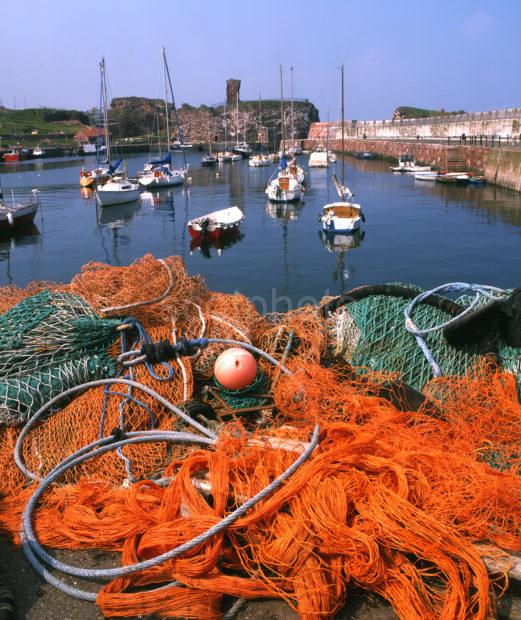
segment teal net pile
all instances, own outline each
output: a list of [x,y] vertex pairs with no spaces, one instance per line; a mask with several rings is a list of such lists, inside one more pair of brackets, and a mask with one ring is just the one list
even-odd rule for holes
[[15,425],[24,423],[41,405],[68,388],[93,380],[115,375],[116,370],[115,363],[107,353],[107,349],[117,338],[116,328],[121,322],[117,319],[101,319],[85,301],[77,296],[66,293],[45,290],[25,299],[0,316],[0,424]]
[[[396,372],[411,386],[419,390],[433,377],[432,369],[414,336],[405,329],[404,311],[411,300],[396,296],[372,295],[344,305],[336,317],[333,329],[336,344],[335,353],[342,355],[350,364],[384,372]],[[521,350],[508,347],[498,339],[490,341],[486,344],[478,343],[457,348],[450,345],[444,337],[442,329],[424,336],[425,341],[444,376],[465,375],[475,366],[476,362],[490,352],[490,343],[498,350],[497,360],[502,367],[516,375],[519,387],[521,383]],[[414,324],[420,329],[429,328],[443,323],[454,317],[444,311],[422,302],[413,309]],[[459,298],[457,303],[467,306],[470,298]]]

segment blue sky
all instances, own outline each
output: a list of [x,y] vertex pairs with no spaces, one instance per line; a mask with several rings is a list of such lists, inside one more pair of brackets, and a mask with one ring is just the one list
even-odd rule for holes
[[112,96],[159,96],[160,46],[166,46],[174,80],[177,103],[187,102],[195,105],[223,101],[225,79],[234,77],[242,79],[241,98],[278,97],[278,64],[285,65],[286,93],[289,93],[289,66],[295,66],[295,97],[307,97],[317,105],[324,120],[329,110],[332,119],[339,116],[338,64],[344,62],[346,79],[346,117],[361,119],[389,118],[397,105],[476,111],[521,106],[521,79],[518,66],[521,58],[521,0],[408,2],[392,0],[197,0],[171,1],[125,0],[27,0],[20,2],[2,2],[0,48],[1,68],[0,95],[1,104],[12,108],[14,96],[18,107],[50,106],[86,109],[97,104],[98,62],[102,54],[106,56]]

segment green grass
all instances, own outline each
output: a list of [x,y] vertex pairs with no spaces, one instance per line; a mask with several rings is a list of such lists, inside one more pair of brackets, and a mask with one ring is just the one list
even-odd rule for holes
[[[63,133],[72,136],[83,127],[82,121],[89,121],[83,113],[72,110],[58,110],[47,108],[37,108],[21,110],[14,110],[6,108],[0,108],[0,135],[21,134],[29,134],[33,131],[38,131],[39,134],[58,133]],[[80,121],[77,123],[65,122],[68,120],[75,120]]]

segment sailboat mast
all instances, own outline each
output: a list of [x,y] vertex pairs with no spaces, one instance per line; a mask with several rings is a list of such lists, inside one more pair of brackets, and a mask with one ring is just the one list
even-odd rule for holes
[[279,65],[280,77],[280,92],[281,96],[280,103],[281,115],[282,137],[282,152],[283,156],[286,152],[285,135],[284,110],[284,106],[283,85],[283,80],[282,65]]
[[185,169],[187,168],[186,157],[184,150],[182,147],[184,143],[183,140],[183,136],[180,122],[176,107],[174,94],[173,90],[171,77],[166,57],[166,48],[163,47],[162,49],[164,64],[165,69],[171,96],[174,116],[178,133],[178,137],[182,152],[183,160],[183,165]]
[[98,127],[97,136],[97,167],[100,167],[100,156],[102,143],[101,136],[101,129],[103,121],[103,79],[102,64],[104,61],[102,58],[102,62],[99,64],[100,70],[100,89],[98,114],[97,123]]
[[341,121],[342,125],[341,132],[341,145],[342,169],[342,186],[345,187],[345,165],[344,150],[345,142],[344,119],[344,63],[341,66]]
[[167,79],[166,62],[165,47],[161,48],[163,66],[164,82],[164,90],[165,96],[164,100],[165,108],[166,127],[167,139],[167,153],[171,153],[170,132],[169,118],[168,103],[168,86]]
[[291,131],[292,147],[295,147],[295,142],[294,121],[294,92],[293,71],[293,67],[291,67],[291,122]]
[[239,94],[237,90],[236,97],[236,146],[240,145],[239,144]]
[[[259,92],[259,132],[258,137],[261,137],[261,140],[262,140],[263,134],[262,113],[261,95]],[[263,147],[262,141],[260,143],[260,149],[262,153]],[[268,150],[269,148],[269,141],[268,143]]]
[[225,150],[228,150],[228,127],[227,108],[227,103],[225,100],[224,105],[224,110],[225,130]]
[[107,161],[110,166],[110,139],[109,134],[108,113],[107,92],[106,75],[105,60],[103,57],[100,65],[100,69],[102,77],[102,88],[103,94],[102,98],[103,102],[103,116],[105,136],[105,142],[107,154]]

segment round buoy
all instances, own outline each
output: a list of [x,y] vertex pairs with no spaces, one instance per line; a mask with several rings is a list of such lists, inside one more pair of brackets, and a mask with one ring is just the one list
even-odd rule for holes
[[223,387],[229,390],[239,390],[245,388],[253,382],[257,374],[257,363],[255,357],[249,352],[240,348],[230,348],[219,355],[214,366],[214,373],[217,380]]

